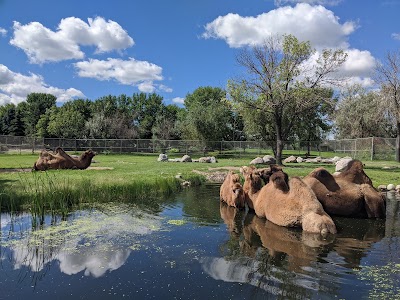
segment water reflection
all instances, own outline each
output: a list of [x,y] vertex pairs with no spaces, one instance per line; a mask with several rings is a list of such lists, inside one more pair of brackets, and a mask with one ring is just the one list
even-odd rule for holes
[[[337,294],[343,284],[343,278],[354,272],[353,268],[360,268],[363,258],[367,257],[373,246],[385,237],[385,220],[379,220],[339,218],[335,219],[339,232],[324,238],[318,234],[314,234],[278,226],[251,213],[245,214],[231,207],[221,204],[220,213],[229,233],[229,239],[223,242],[220,247],[221,257],[206,257],[201,259],[202,269],[214,279],[229,282],[246,283],[260,288],[273,295],[298,298],[310,298],[313,290],[328,295]],[[392,220],[398,220],[397,214]],[[397,201],[392,205],[399,205]],[[386,222],[392,218],[388,217]]]
[[76,274],[83,271],[85,276],[99,277],[110,271],[120,268],[125,262],[132,251],[140,248],[140,239],[149,234],[161,228],[161,219],[157,217],[126,205],[102,204],[100,209],[89,212],[79,212],[72,215],[68,221],[62,221],[56,224],[49,224],[49,218],[45,225],[35,229],[34,228],[15,230],[16,224],[26,224],[26,215],[15,218],[8,217],[3,213],[2,218],[2,233],[8,232],[8,234],[2,234],[0,247],[9,252],[8,258],[16,270],[26,268],[35,273],[45,273],[50,264],[57,263],[61,272],[69,275]]

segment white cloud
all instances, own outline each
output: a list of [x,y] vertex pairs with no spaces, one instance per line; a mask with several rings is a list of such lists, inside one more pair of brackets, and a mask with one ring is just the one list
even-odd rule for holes
[[355,76],[366,77],[371,76],[376,64],[376,60],[369,51],[364,50],[364,51],[356,49],[350,49],[346,50],[347,55],[348,54],[346,62],[343,65],[339,72],[345,76]]
[[172,99],[172,102],[175,103],[180,104],[184,104],[185,98],[180,97],[176,97]]
[[35,74],[25,75],[13,72],[4,65],[0,64],[0,105],[3,105],[7,103],[12,103],[17,104],[26,100],[26,96],[30,93],[36,92],[41,93],[48,93],[56,96],[58,102],[62,102],[70,100],[77,97],[84,98],[84,94],[80,91],[74,88],[62,89],[50,86],[44,82],[44,79],[39,75]]
[[333,6],[337,5],[343,1],[341,0],[275,0],[274,2],[276,6],[280,6],[288,4],[303,3],[307,3],[313,5]]
[[337,47],[348,48],[347,36],[353,32],[356,28],[356,24],[352,22],[339,23],[339,18],[331,11],[322,6],[312,6],[306,3],[300,3],[293,7],[281,7],[259,15],[255,17],[243,17],[237,14],[230,13],[224,16],[220,16],[205,26],[204,38],[224,39],[230,47],[236,48],[249,45],[257,45],[263,43],[265,39],[273,35],[292,34],[302,41],[310,41],[315,48],[328,48]]
[[47,28],[38,22],[32,22],[23,26],[18,22],[14,22],[14,35],[10,42],[11,44],[23,50],[27,55],[31,63],[37,63],[54,62],[71,59],[83,59],[85,55],[79,46],[95,46],[97,53],[107,52],[125,49],[133,45],[134,41],[119,24],[111,20],[107,21],[100,17],[93,19],[89,18],[87,23],[78,18],[72,17],[62,19],[56,31]]
[[392,33],[392,35],[391,35],[393,39],[398,40],[400,40],[400,33]]
[[3,28],[0,27],[0,35],[2,36],[6,36],[7,32],[7,30]]
[[162,91],[170,93],[173,92],[173,89],[167,86],[161,84],[157,87]]
[[[154,81],[163,80],[162,72],[162,68],[146,61],[139,61],[132,58],[128,60],[116,59],[109,58],[106,60],[88,59],[90,60],[75,63],[74,65],[78,70],[78,76],[83,77],[94,78],[100,80],[115,80],[121,84],[134,86],[137,85],[140,91],[148,93],[154,92],[156,88]],[[162,86],[163,89],[166,86]]]

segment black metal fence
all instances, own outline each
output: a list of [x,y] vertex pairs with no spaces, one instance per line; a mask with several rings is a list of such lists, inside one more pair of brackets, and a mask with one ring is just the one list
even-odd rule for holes
[[[180,155],[187,154],[223,156],[227,157],[246,156],[259,156],[273,153],[270,146],[273,142],[269,143],[262,141],[207,141],[207,142],[196,140],[160,140],[138,139],[75,139],[53,138],[42,138],[7,136],[0,136],[0,152],[37,152],[43,149],[54,149],[57,147],[61,147],[68,151],[75,151],[80,152],[90,148],[99,153],[166,153],[170,155]],[[350,156],[354,158],[366,160],[395,160],[395,151],[396,139],[392,138],[371,137],[367,138],[338,140],[330,140],[314,142],[302,141],[288,141],[285,145],[285,154],[302,156],[310,150],[314,155],[325,156],[337,155],[342,156]]]

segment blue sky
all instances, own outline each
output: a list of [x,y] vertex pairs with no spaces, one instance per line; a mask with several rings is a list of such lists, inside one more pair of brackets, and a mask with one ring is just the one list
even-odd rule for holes
[[373,69],[376,62],[383,59],[387,51],[400,51],[400,0],[377,1],[373,0],[310,0],[306,1],[286,0],[142,0],[96,0],[56,0],[0,0],[0,105],[25,101],[26,95],[32,92],[45,92],[57,96],[59,104],[75,98],[87,98],[93,100],[106,95],[130,94],[140,92],[154,92],[163,96],[166,104],[182,103],[186,95],[201,86],[225,87],[228,80],[245,72],[236,63],[236,56],[243,47],[259,44],[271,35],[289,33],[309,42],[318,50],[326,48],[341,48],[348,52],[348,60],[340,71],[349,81],[359,83],[367,87],[373,87]]

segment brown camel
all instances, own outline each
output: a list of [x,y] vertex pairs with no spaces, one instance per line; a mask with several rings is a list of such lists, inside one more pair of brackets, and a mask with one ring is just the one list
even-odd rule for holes
[[[336,227],[331,217],[327,214],[311,189],[298,177],[294,177],[289,180],[287,175],[282,171],[276,171],[269,177],[269,182],[258,191],[253,192],[250,188],[248,194],[249,198],[253,204],[254,209],[257,216],[268,220],[280,226],[291,227],[302,227],[303,231],[318,233],[325,235],[329,233],[336,234]],[[247,176],[245,180],[250,181],[252,176]]]
[[359,161],[356,161],[339,175],[333,176],[325,169],[321,167],[314,170],[302,180],[312,189],[327,213],[333,215],[361,218],[385,218],[386,213],[385,202],[383,197],[372,185],[370,178],[365,174]]
[[34,170],[40,170],[42,171],[50,169],[85,169],[91,165],[92,159],[96,154],[91,150],[87,150],[78,157],[77,158],[69,156],[61,147],[57,147],[53,153],[46,150],[42,150],[37,161],[34,164]]
[[227,203],[229,205],[241,209],[245,207],[245,197],[242,186],[240,183],[240,178],[238,174],[234,174],[231,170],[226,176],[225,179],[220,188],[220,200]]

